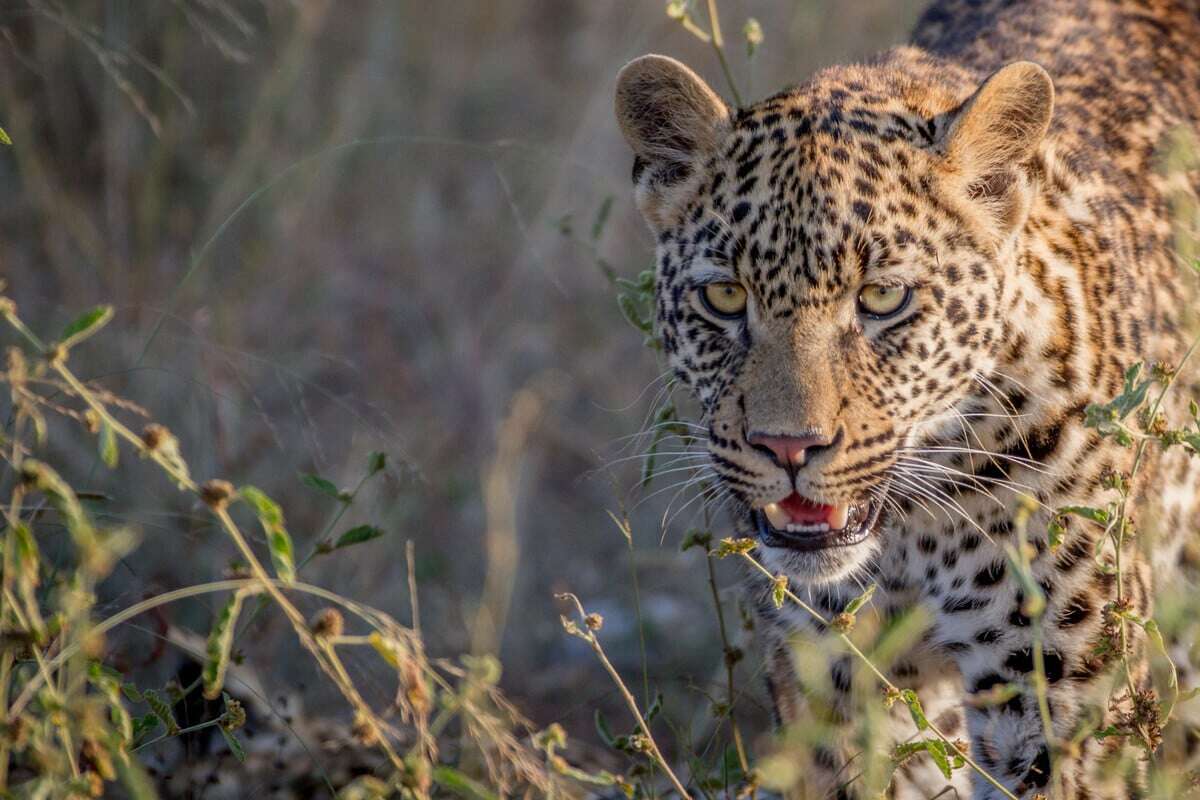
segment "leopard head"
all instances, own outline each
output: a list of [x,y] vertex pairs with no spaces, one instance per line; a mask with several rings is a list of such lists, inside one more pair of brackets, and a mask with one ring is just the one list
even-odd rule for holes
[[1038,190],[1040,146],[1049,126],[1054,90],[1045,70],[1027,61],[1007,65],[982,82],[914,50],[900,49],[871,65],[828,69],[804,85],[735,112],[696,74],[676,60],[651,54],[629,63],[618,76],[615,114],[634,155],[635,198],[657,241],[657,328],[672,368],[699,400],[713,468],[737,502],[739,523],[759,537],[763,559],[803,581],[821,582],[840,578],[869,560],[892,512],[896,463],[917,438],[954,421],[954,410],[973,393],[975,376],[990,371],[1004,342],[1008,317],[1020,310],[1020,241]]

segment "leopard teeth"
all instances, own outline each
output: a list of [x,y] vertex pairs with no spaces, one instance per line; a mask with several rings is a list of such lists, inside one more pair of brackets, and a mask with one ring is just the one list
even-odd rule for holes
[[772,526],[778,530],[784,529],[788,526],[790,519],[790,515],[780,507],[778,503],[771,502],[765,505],[762,510],[765,515]]
[[849,504],[840,504],[835,506],[833,511],[829,518],[828,528],[835,530],[840,530],[846,527],[848,521],[850,509]]

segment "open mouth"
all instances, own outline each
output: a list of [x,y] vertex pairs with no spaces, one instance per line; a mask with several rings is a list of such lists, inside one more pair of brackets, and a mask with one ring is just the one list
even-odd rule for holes
[[770,503],[753,513],[760,537],[764,545],[802,551],[811,551],[855,545],[866,539],[879,516],[882,506],[878,501],[849,504],[829,505],[819,504],[794,492],[781,501]]

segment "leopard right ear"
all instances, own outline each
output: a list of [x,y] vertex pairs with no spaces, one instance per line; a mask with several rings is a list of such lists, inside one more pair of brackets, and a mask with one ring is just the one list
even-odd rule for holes
[[638,206],[652,227],[662,227],[667,223],[684,186],[703,162],[716,150],[730,125],[729,107],[696,73],[675,59],[659,55],[646,55],[627,64],[618,74],[615,101],[617,122],[635,155],[634,176]]

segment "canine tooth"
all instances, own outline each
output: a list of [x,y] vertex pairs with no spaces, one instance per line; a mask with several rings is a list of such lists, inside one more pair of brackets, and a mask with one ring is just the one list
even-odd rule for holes
[[829,515],[828,528],[835,530],[839,530],[846,527],[849,515],[850,506],[847,504],[840,504],[835,506],[833,512]]
[[790,515],[779,506],[779,504],[773,502],[765,505],[762,509],[768,520],[773,527],[779,530],[786,530],[789,526]]

